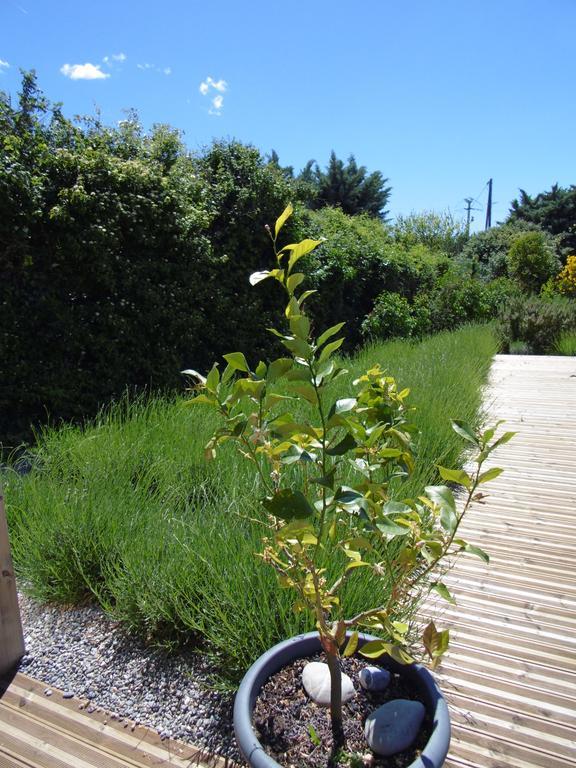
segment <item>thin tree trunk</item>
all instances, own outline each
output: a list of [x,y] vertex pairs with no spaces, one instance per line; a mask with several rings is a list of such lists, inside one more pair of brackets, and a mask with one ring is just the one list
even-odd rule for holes
[[333,741],[333,749],[332,754],[335,755],[344,745],[344,738],[342,708],[342,688],[340,663],[338,654],[327,652],[326,656],[331,678],[331,722]]

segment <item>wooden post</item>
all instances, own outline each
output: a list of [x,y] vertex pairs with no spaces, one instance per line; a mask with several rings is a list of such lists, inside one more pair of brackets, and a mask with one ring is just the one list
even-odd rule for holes
[[16,585],[10,549],[7,522],[5,513],[2,489],[0,484],[0,675],[4,675],[12,670],[25,652],[23,633],[17,596]]

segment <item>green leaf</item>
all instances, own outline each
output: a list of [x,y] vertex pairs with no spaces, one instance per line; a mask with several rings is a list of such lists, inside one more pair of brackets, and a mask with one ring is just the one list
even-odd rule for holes
[[430,586],[435,591],[444,599],[448,602],[452,604],[456,604],[456,601],[444,583],[440,582],[436,582]]
[[347,434],[341,441],[334,446],[326,448],[326,453],[331,456],[338,456],[343,455],[352,449],[356,447],[356,442],[351,434]]
[[353,655],[356,651],[358,646],[359,636],[358,631],[354,631],[351,635],[342,654],[343,658],[347,658]]
[[302,397],[308,402],[314,405],[316,405],[318,402],[316,391],[312,385],[308,383],[304,382],[299,384],[292,386],[292,390]]
[[275,223],[275,238],[277,238],[280,231],[287,220],[291,216],[293,212],[293,207],[290,202],[286,207],[283,212],[278,218]]
[[307,340],[310,330],[310,321],[306,315],[294,315],[296,316],[291,316],[289,322],[291,331],[296,336],[302,339]]
[[282,344],[291,352],[296,356],[305,359],[311,358],[312,353],[312,349],[306,341],[297,337],[290,337],[282,339]]
[[306,300],[308,298],[312,295],[317,292],[315,289],[311,289],[313,290],[308,290],[303,292],[298,298],[298,302],[301,308],[302,305]]
[[394,514],[408,514],[412,512],[412,508],[408,505],[402,502],[392,500],[387,502],[383,507],[383,511],[385,515]]
[[288,521],[296,519],[305,519],[314,515],[314,510],[302,492],[297,490],[287,489],[282,489],[273,496],[265,498],[262,505],[275,517]]
[[304,273],[295,273],[289,276],[286,283],[289,293],[293,294],[297,287],[304,281],[305,277]]
[[208,391],[215,394],[220,380],[220,374],[217,365],[218,364],[214,364],[207,376],[205,386]]
[[406,526],[401,526],[389,519],[385,519],[375,524],[376,526],[385,536],[392,538],[399,536],[403,536],[409,533],[410,529]]
[[308,732],[311,740],[315,747],[319,747],[321,744],[321,740],[316,731],[311,723],[308,726]]
[[471,479],[467,473],[463,470],[451,469],[446,468],[440,465],[437,465],[438,469],[443,480],[456,483],[461,485],[468,489],[471,487]]
[[466,553],[474,555],[480,557],[484,562],[488,564],[490,559],[488,554],[484,550],[477,546],[469,544],[465,544],[463,549]]
[[319,363],[321,363],[328,359],[337,349],[339,349],[344,341],[344,336],[343,338],[338,339],[333,342],[328,343],[322,350],[318,359]]
[[359,649],[359,653],[368,658],[374,659],[379,657],[386,653],[389,645],[383,640],[377,639],[366,643]]
[[267,379],[269,382],[273,382],[285,375],[293,366],[293,360],[290,358],[279,358],[269,363],[267,374]]
[[297,244],[286,246],[281,250],[291,252],[288,263],[288,273],[290,273],[295,265],[301,258],[309,253],[321,244],[322,240],[306,239]]
[[260,361],[257,366],[255,370],[255,374],[260,378],[266,378],[267,368],[266,364],[262,361]]
[[466,440],[479,447],[481,446],[476,435],[472,427],[468,424],[462,421],[456,420],[452,420],[452,427],[454,431]]
[[478,484],[486,483],[502,474],[504,470],[500,468],[494,467],[479,475],[481,476],[478,479]]
[[515,432],[506,432],[489,448],[490,452],[491,452],[501,445],[508,443],[517,433]]
[[317,340],[317,346],[320,347],[331,337],[339,332],[345,324],[345,322],[341,322],[329,328],[320,335]]
[[250,371],[245,357],[242,352],[236,352],[223,355],[224,358],[228,363],[231,366],[236,370],[237,370],[249,373]]
[[427,486],[424,491],[432,501],[440,507],[441,511],[441,523],[445,530],[452,534],[455,529],[457,524],[457,515],[454,497],[451,490],[445,486]]

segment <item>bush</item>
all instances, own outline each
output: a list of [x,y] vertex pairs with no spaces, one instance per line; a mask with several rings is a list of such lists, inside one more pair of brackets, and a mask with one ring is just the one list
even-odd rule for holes
[[[448,259],[437,256],[423,245],[416,245],[408,249],[394,243],[385,224],[366,216],[348,216],[338,209],[325,208],[308,214],[307,229],[316,238],[325,237],[327,241],[312,254],[306,267],[312,287],[318,291],[311,299],[311,312],[317,327],[327,327],[345,319],[349,350],[360,344],[362,321],[373,308],[378,296],[385,291],[400,294],[410,301],[421,291],[431,289],[438,275],[447,269]],[[330,301],[325,300],[329,288]]]
[[546,245],[556,253],[558,246],[556,238],[541,230],[535,225],[520,221],[493,227],[487,230],[473,234],[463,248],[460,260],[464,263],[469,265],[472,275],[485,281],[508,276],[508,253],[515,240],[520,236],[528,232],[540,232],[545,241]]
[[535,297],[520,297],[511,301],[502,310],[499,319],[499,334],[501,339],[503,351],[508,353],[515,342],[521,342],[527,345],[529,351],[533,354],[547,354],[553,351],[556,340],[563,334],[576,329],[576,302],[569,299],[556,298],[551,300]]
[[427,303],[430,311],[430,331],[436,331],[454,328],[464,323],[488,320],[491,316],[491,305],[488,292],[484,284],[480,280],[463,276],[455,270],[451,270],[438,281],[434,290],[421,299],[421,305]]
[[558,292],[566,296],[576,298],[576,255],[569,255],[566,264],[564,268],[557,277],[556,282]]
[[559,262],[551,247],[547,243],[542,232],[528,232],[515,238],[509,250],[507,258],[508,272],[510,277],[516,280],[523,289],[531,293],[537,292],[546,281],[558,272]]
[[383,340],[411,336],[416,324],[412,314],[409,302],[402,296],[396,293],[386,291],[379,295],[373,309],[367,316],[362,324],[362,333],[365,339],[372,340]]
[[451,257],[458,255],[467,241],[466,228],[462,222],[456,221],[450,213],[437,213],[433,211],[425,211],[421,213],[412,213],[408,216],[397,216],[392,229],[392,234],[397,243],[408,249],[416,245],[422,245],[435,253]]

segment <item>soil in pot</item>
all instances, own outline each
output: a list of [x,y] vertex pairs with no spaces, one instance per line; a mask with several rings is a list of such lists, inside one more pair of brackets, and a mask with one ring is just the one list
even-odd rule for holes
[[[330,765],[354,768],[369,766],[375,768],[405,768],[417,758],[429,739],[432,729],[431,717],[427,714],[415,744],[407,750],[390,757],[372,756],[364,736],[364,723],[367,716],[381,705],[393,699],[410,699],[424,702],[419,691],[402,676],[393,673],[389,687],[384,692],[367,692],[359,685],[358,674],[367,662],[359,658],[342,659],[342,671],[351,677],[357,692],[353,699],[343,705],[343,715],[346,746],[336,762],[329,763],[332,746],[332,738],[329,709],[317,705],[309,699],[302,686],[301,676],[304,665],[310,661],[324,661],[321,655],[298,660],[283,668],[269,679],[261,690],[253,712],[253,725],[258,739],[268,754],[282,766],[300,768],[326,768]],[[371,759],[363,762],[362,757],[371,755]]]

